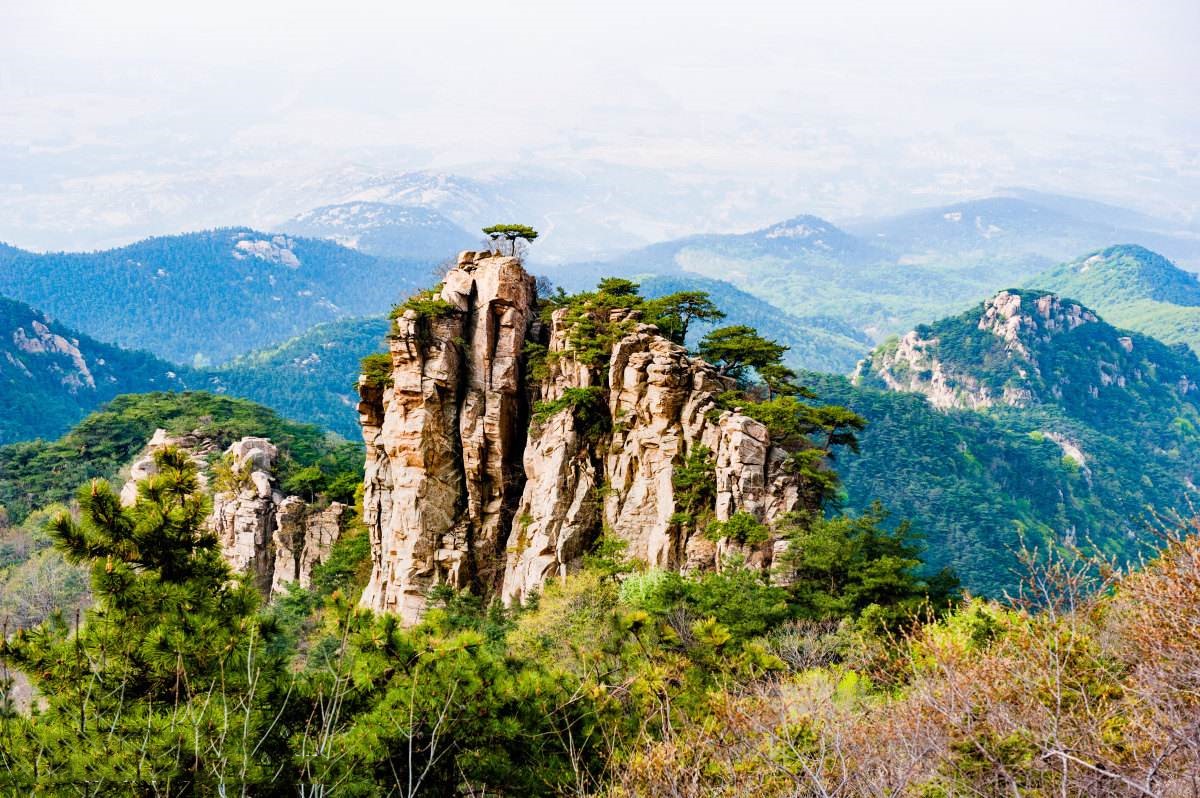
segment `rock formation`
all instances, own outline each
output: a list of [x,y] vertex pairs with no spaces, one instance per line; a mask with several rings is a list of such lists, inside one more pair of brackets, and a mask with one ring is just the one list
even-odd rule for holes
[[[997,405],[1028,407],[1038,400],[1031,385],[1042,377],[1037,351],[1055,336],[1099,321],[1094,313],[1078,304],[1064,301],[1054,294],[1024,295],[1015,291],[1002,291],[984,302],[975,328],[986,335],[995,360],[1010,364],[1014,378],[1000,386],[990,385],[976,375],[957,368],[940,355],[941,340],[914,330],[900,338],[894,347],[881,347],[861,363],[855,377],[856,382],[877,378],[890,390],[924,393],[934,408],[982,410]],[[1122,337],[1113,339],[1128,355],[1133,349],[1132,338]],[[1108,377],[1100,373],[1102,383]]]
[[[360,417],[367,448],[363,517],[372,537],[373,573],[362,600],[366,608],[399,613],[407,623],[420,618],[429,588],[440,581],[517,601],[573,568],[603,529],[627,543],[627,553],[659,568],[714,568],[718,557],[739,547],[729,541],[711,542],[676,522],[675,470],[690,454],[708,451],[716,487],[711,514],[718,521],[742,511],[768,522],[798,507],[798,488],[785,466],[787,455],[772,443],[765,427],[747,416],[717,407],[716,398],[731,382],[637,319],[637,311],[615,309],[602,321],[623,331],[601,366],[580,362],[572,346],[567,309],[555,310],[546,326],[538,317],[534,281],[514,258],[466,251],[446,277],[437,300],[405,311],[398,319],[389,346],[392,365],[390,385],[360,379]],[[536,381],[526,375],[522,353],[530,342],[545,348],[545,375]],[[772,542],[738,552],[760,566],[769,567],[776,546]],[[578,405],[593,400],[585,414]]]
[[[235,571],[249,574],[253,582],[265,596],[287,591],[289,583],[296,582],[302,587],[310,587],[312,567],[324,560],[341,533],[347,517],[347,506],[336,502],[323,507],[311,506],[298,496],[285,497],[278,488],[274,473],[278,450],[267,438],[245,437],[231,444],[224,453],[234,485],[217,485],[208,524],[218,537],[224,556]],[[212,439],[198,433],[173,437],[158,429],[141,456],[131,465],[129,478],[120,491],[123,504],[132,506],[137,496],[137,484],[157,472],[152,452],[167,446],[176,446],[188,452],[199,468],[202,484],[208,487],[205,474],[213,463],[217,450]]]

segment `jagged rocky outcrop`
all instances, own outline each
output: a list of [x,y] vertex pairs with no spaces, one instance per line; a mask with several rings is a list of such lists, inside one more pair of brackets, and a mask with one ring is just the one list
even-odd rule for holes
[[[348,517],[348,506],[337,502],[324,506],[311,506],[299,497],[282,495],[274,474],[278,450],[267,438],[245,437],[230,445],[224,452],[232,484],[217,484],[212,498],[213,508],[207,524],[218,537],[224,556],[235,571],[247,574],[265,596],[286,591],[292,581],[309,588],[313,567],[327,557],[332,546],[340,536]],[[203,487],[208,487],[206,473],[220,453],[212,439],[199,433],[172,437],[159,428],[130,469],[130,474],[121,491],[122,502],[128,506],[136,500],[138,483],[156,473],[153,451],[168,446],[176,446],[188,452],[198,467]]]
[[[878,381],[891,390],[923,393],[935,408],[980,410],[999,405],[1027,407],[1040,401],[1043,386],[1059,399],[1062,387],[1052,383],[1054,376],[1043,374],[1042,353],[1053,340],[1080,327],[1100,322],[1094,312],[1051,293],[1003,290],[985,301],[981,309],[959,318],[957,326],[941,323],[942,329],[920,328],[909,332],[893,344],[880,347],[859,365],[854,380],[860,384]],[[1098,363],[1097,378],[1100,384],[1126,379],[1119,374],[1114,377],[1112,364]],[[1112,333],[1110,345],[1131,354],[1134,343],[1131,338]],[[955,335],[955,353],[948,353],[944,339],[948,335]],[[963,366],[963,353],[979,361]],[[968,320],[974,329],[965,328]]]
[[[392,365],[390,385],[360,381],[360,415],[367,448],[364,515],[373,542],[373,572],[362,603],[369,608],[399,613],[408,623],[420,617],[429,587],[439,582],[476,589],[517,602],[574,567],[602,529],[627,543],[627,553],[662,569],[710,568],[736,544],[709,541],[673,520],[677,510],[673,474],[690,453],[708,451],[716,489],[711,514],[720,521],[741,510],[768,522],[798,506],[796,479],[784,468],[788,456],[772,444],[765,426],[743,414],[718,408],[715,396],[731,387],[728,380],[638,319],[634,310],[612,310],[604,321],[625,331],[598,367],[577,359],[571,343],[567,309],[555,310],[547,326],[538,319],[534,281],[516,259],[467,251],[448,274],[439,294],[447,310],[423,315],[411,309],[398,318],[389,348]],[[546,348],[545,374],[535,381],[526,374],[522,354],[530,342]],[[741,552],[753,563],[769,566],[775,547],[771,542]],[[596,399],[581,412],[580,396]]]

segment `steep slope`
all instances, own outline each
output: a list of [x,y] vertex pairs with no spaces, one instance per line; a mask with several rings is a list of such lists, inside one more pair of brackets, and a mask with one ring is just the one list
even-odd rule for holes
[[[75,328],[124,347],[142,348],[179,363],[220,362],[256,348],[278,344],[320,322],[383,311],[416,282],[425,282],[430,263],[381,260],[328,242],[234,228],[149,239],[118,249],[92,253],[36,254],[18,251],[0,252],[0,293],[41,308]],[[388,285],[390,293],[379,292],[378,285]]]
[[[972,311],[919,328],[878,348],[861,366],[855,381],[864,388],[920,393],[930,406],[973,425],[1023,434],[1058,447],[1064,464],[1078,475],[1073,481],[1060,474],[1027,486],[1042,496],[1026,505],[1039,511],[1014,513],[1009,540],[1034,517],[1043,531],[1050,525],[1058,542],[1090,539],[1110,553],[1133,556],[1150,512],[1186,511],[1200,467],[1200,363],[1191,352],[1167,346],[1151,338],[1111,327],[1086,307],[1044,292],[1014,291],[1003,291]],[[896,447],[892,456],[901,469],[913,454],[912,448]],[[996,453],[968,444],[961,451],[976,460]],[[849,465],[849,470],[879,468],[866,457]],[[1033,469],[1018,478],[1032,477]]]
[[471,234],[435,210],[417,206],[407,206],[376,202],[353,202],[320,207],[301,214],[279,226],[279,231],[293,235],[331,240],[343,246],[371,255],[406,260],[414,259],[436,261],[448,252],[454,252],[478,241],[480,236]]
[[1167,343],[1183,343],[1200,352],[1200,280],[1194,274],[1182,270],[1157,253],[1135,245],[1120,245],[1094,252],[1040,274],[1029,281],[1029,288],[1046,290],[1077,299],[1094,308],[1112,323],[1147,334]]
[[92,409],[121,393],[183,389],[188,376],[184,371],[147,353],[128,351],[100,342],[67,327],[25,304],[0,297],[0,444],[39,437],[52,438],[59,436]]

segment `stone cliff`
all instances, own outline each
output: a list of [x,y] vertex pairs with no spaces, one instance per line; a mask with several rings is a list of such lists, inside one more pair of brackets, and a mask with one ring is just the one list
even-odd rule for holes
[[[368,608],[399,613],[407,623],[420,618],[430,586],[442,582],[517,602],[573,568],[602,532],[626,542],[628,554],[652,566],[673,569],[714,569],[722,557],[736,552],[753,565],[769,568],[776,549],[771,541],[753,546],[707,538],[680,519],[674,474],[689,457],[708,463],[714,488],[704,498],[706,516],[720,522],[741,511],[767,523],[799,506],[798,485],[786,466],[787,454],[772,444],[765,426],[741,413],[719,407],[715,397],[730,388],[729,380],[639,320],[636,310],[606,310],[596,322],[620,331],[605,358],[577,358],[568,311],[561,307],[544,320],[539,315],[534,281],[517,259],[467,251],[447,275],[438,295],[400,314],[389,342],[390,380],[360,379],[360,416],[367,449],[363,516],[372,537],[373,572],[361,602]],[[545,359],[535,378],[524,354],[541,352]]]
[[[349,515],[347,506],[336,501],[326,506],[314,506],[295,496],[284,496],[279,490],[274,470],[279,451],[267,438],[245,437],[228,446],[221,461],[226,470],[225,478],[213,485],[213,508],[207,524],[217,536],[226,559],[235,571],[246,573],[265,596],[285,592],[292,581],[309,588],[313,566],[324,560],[341,534]],[[219,452],[211,439],[199,433],[170,437],[160,428],[153,436],[142,455],[131,465],[129,477],[121,491],[122,502],[128,506],[136,501],[138,484],[156,471],[152,451],[167,446],[177,446],[188,452],[199,468],[202,485],[209,488],[206,474],[215,463]]]

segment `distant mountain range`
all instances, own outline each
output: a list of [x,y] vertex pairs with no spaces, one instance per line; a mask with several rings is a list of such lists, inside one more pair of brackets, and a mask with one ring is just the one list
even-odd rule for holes
[[[1137,243],[1166,253],[1200,268],[1200,238],[1164,233],[1157,227],[1146,229],[1114,224],[1115,220],[1155,222],[1138,214],[1092,203],[1052,201],[1045,204],[1018,197],[996,197],[921,210],[893,217],[848,223],[847,229],[893,254],[899,264],[951,265],[969,267],[988,261],[1010,262],[1016,269],[1065,260],[1085,251],[1123,242]],[[1094,211],[1098,218],[1078,217],[1067,211]]]
[[645,247],[610,260],[547,270],[553,280],[574,286],[604,274],[647,275],[695,275],[724,281],[796,315],[837,318],[877,341],[928,319],[962,310],[1005,285],[1020,284],[1058,262],[1101,247],[1127,242],[1159,249],[1200,270],[1200,236],[1135,212],[1075,198],[1025,192],[1023,196],[995,197],[921,210],[892,217],[854,220],[841,227],[819,217],[801,216],[748,233],[690,236]]
[[435,262],[451,257],[460,250],[476,247],[483,238],[481,233],[471,234],[437,211],[419,206],[408,206],[375,202],[353,202],[321,207],[302,214],[279,226],[279,231],[293,235],[327,239],[365,254],[403,260],[424,259]]
[[11,248],[0,249],[0,294],[31,304],[76,329],[127,348],[142,348],[172,361],[197,365],[222,362],[254,349],[276,345],[323,322],[381,312],[431,279],[431,260],[382,259],[322,240],[233,228],[148,239],[123,248],[92,253],[35,254]]
[[[63,325],[63,340],[112,341],[122,349],[145,349],[162,360],[126,369],[129,375],[173,373],[178,386],[201,386],[255,399],[354,436],[353,394],[341,375],[379,344],[385,310],[411,292],[434,282],[434,264],[478,243],[462,221],[493,208],[507,182],[411,172],[394,178],[358,180],[349,200],[298,215],[277,233],[231,228],[150,239],[103,252],[36,254],[0,244],[0,294],[30,305],[17,316],[46,313]],[[1137,243],[1108,248],[1047,271],[1060,251],[1124,234],[1133,242],[1159,241],[1188,257],[1196,239],[1144,214],[1084,200],[1015,190],[1009,196],[966,202],[878,220],[855,220],[844,228],[814,216],[799,216],[748,233],[694,235],[648,246],[610,260],[564,265],[538,261],[535,245],[529,267],[572,291],[589,288],[605,275],[636,276],[648,296],[688,289],[708,290],[733,322],[749,322],[789,347],[788,363],[806,370],[848,373],[873,344],[929,319],[962,311],[1004,285],[1028,284],[1080,300],[1114,322],[1171,342],[1200,347],[1200,290],[1194,277]],[[56,433],[100,400],[88,390],[78,390],[42,419],[14,422],[15,435]],[[30,369],[53,393],[64,379],[51,368]],[[126,390],[173,387],[131,376]]]

